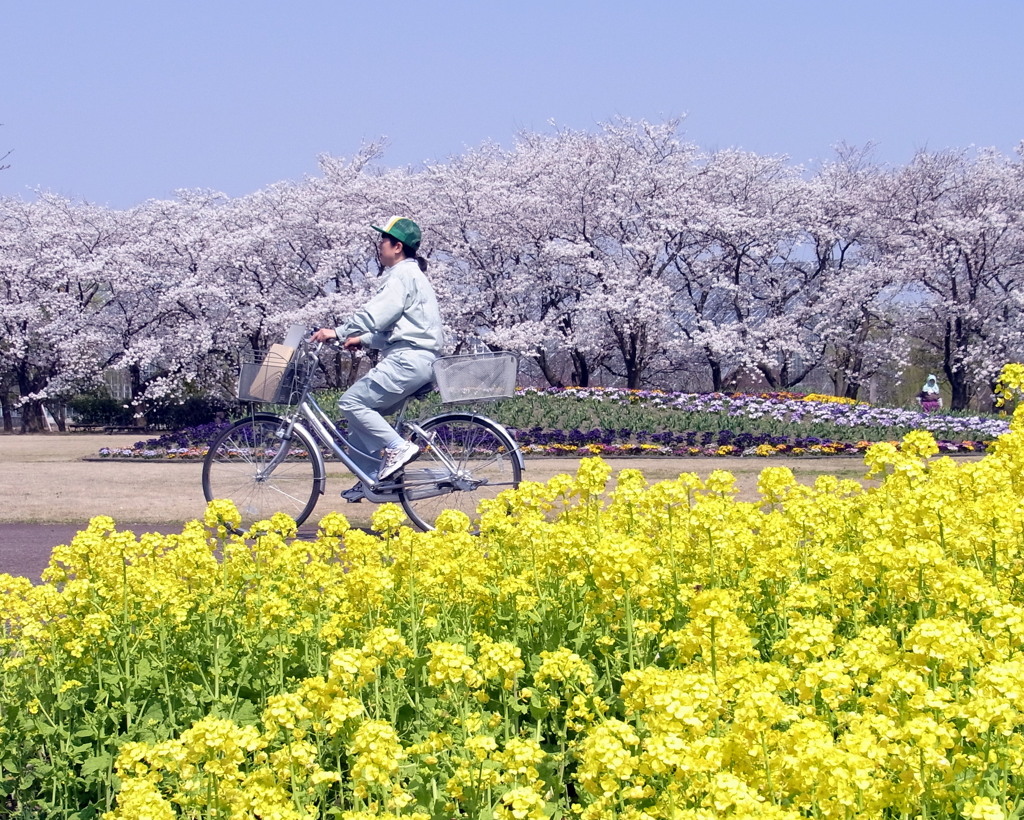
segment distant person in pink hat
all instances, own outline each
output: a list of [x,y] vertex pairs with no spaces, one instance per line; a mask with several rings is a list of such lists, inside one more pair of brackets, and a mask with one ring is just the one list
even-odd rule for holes
[[942,408],[943,404],[938,383],[936,376],[929,374],[917,398],[922,411],[929,413],[934,412]]

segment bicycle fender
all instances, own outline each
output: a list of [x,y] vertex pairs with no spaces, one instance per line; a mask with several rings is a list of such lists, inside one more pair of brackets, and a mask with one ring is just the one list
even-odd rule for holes
[[471,420],[482,422],[489,425],[513,443],[512,457],[516,460],[521,472],[525,472],[526,468],[523,454],[516,439],[503,425],[488,417],[474,412],[443,412],[419,423],[424,424],[447,419],[464,421]]

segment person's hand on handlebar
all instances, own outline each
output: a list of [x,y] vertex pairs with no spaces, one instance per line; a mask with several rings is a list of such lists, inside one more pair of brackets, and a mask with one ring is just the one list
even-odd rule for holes
[[[338,336],[335,330],[331,328],[320,328],[312,333],[311,340],[315,342],[327,343],[332,342],[336,343],[340,341]],[[362,344],[359,336],[351,336],[346,339],[342,345],[344,350],[355,350],[361,348]]]

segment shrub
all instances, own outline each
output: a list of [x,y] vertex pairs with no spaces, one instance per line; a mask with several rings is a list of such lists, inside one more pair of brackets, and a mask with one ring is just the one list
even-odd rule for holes
[[74,419],[82,424],[91,425],[127,425],[132,423],[132,410],[126,405],[113,398],[104,390],[76,395],[67,401],[67,405]]
[[231,414],[237,412],[237,403],[210,396],[191,396],[179,401],[170,401],[156,405],[146,411],[146,417],[149,424],[174,429],[179,429],[203,425],[219,420],[228,418]]

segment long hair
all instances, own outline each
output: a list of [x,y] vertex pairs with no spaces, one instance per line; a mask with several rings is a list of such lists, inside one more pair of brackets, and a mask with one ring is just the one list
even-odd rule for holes
[[415,260],[422,272],[426,272],[427,268],[427,260],[417,254],[419,253],[406,244],[407,243],[402,242],[402,252],[406,258]]

